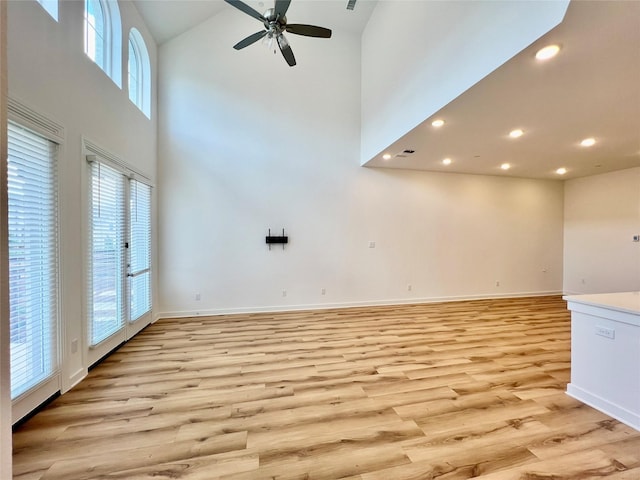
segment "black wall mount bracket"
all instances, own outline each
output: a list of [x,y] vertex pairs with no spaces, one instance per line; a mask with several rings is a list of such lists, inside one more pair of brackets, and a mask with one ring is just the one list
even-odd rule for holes
[[269,245],[269,250],[271,249],[271,245],[274,244],[282,244],[282,246],[283,250],[286,243],[287,245],[288,241],[288,236],[285,235],[285,231],[283,227],[282,231],[282,235],[280,236],[273,236],[271,235],[271,231],[269,228],[268,233],[268,234],[265,239],[267,244]]

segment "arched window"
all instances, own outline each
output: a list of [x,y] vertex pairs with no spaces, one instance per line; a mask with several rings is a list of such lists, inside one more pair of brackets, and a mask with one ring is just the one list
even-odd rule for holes
[[132,28],[129,34],[128,51],[128,79],[129,99],[150,119],[151,80],[150,63],[147,47],[142,36],[137,29]]
[[117,0],[85,0],[84,27],[84,50],[88,57],[93,61],[121,88],[122,83],[121,58],[122,38],[121,21]]

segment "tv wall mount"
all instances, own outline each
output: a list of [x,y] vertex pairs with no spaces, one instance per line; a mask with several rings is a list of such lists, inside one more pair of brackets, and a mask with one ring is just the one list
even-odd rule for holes
[[266,237],[266,244],[268,244],[269,248],[270,251],[271,249],[271,245],[274,244],[281,244],[284,251],[285,244],[289,243],[288,242],[288,236],[285,235],[285,230],[283,227],[282,231],[282,235],[278,236],[275,236],[271,235],[271,231],[269,228],[268,233]]

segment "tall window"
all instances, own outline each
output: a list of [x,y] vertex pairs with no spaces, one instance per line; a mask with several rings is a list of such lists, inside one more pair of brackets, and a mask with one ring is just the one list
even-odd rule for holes
[[90,281],[88,301],[90,344],[93,348],[109,339],[109,343],[118,335],[126,334],[127,327],[151,312],[151,187],[131,177],[126,173],[96,158],[90,164],[91,179],[90,240]]
[[91,284],[89,300],[90,324],[90,345],[96,345],[120,330],[124,326],[125,314],[123,280],[125,272],[125,224],[125,187],[123,177],[118,171],[100,162],[92,162],[91,167],[91,232],[90,236],[91,274],[90,278]]
[[128,79],[129,99],[150,119],[151,80],[150,63],[147,47],[142,36],[137,29],[132,28],[129,35]]
[[129,317],[130,321],[134,321],[141,317],[151,310],[151,212],[151,187],[134,179],[129,180],[130,198],[129,216],[130,220],[129,258],[128,262],[129,268],[128,276],[129,280],[130,312]]
[[57,373],[58,279],[58,261],[56,144],[14,123],[8,124],[8,205],[10,314],[11,394],[14,399]]
[[122,82],[121,54],[122,39],[121,20],[117,0],[84,0],[84,50],[88,57],[93,61],[121,88]]

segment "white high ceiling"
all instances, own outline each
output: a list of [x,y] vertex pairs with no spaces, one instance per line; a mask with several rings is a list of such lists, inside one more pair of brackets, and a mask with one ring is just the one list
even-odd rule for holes
[[[157,43],[161,44],[199,24],[225,9],[231,9],[235,8],[220,0],[133,0],[138,10],[143,17]],[[293,0],[287,13],[289,23],[301,23],[317,25],[332,29],[338,29],[361,33],[365,26],[378,0],[357,0],[354,10],[346,10],[347,0]],[[273,0],[243,0],[246,4],[261,13],[267,9],[273,7]],[[256,31],[260,30],[260,23],[256,21]],[[237,15],[244,15],[239,10]],[[254,32],[246,32],[247,35]]]
[[[640,1],[572,1],[563,23],[506,63],[367,163],[367,166],[536,178],[572,178],[640,166]],[[162,43],[193,27],[225,8],[234,8],[220,0],[134,0],[156,40]],[[346,10],[346,0],[293,0],[287,16],[290,22],[314,24],[330,28],[362,32],[377,1],[358,0],[354,11]],[[537,49],[550,43],[558,43],[563,47],[557,57],[543,64],[533,58]],[[246,0],[255,10],[262,11],[271,6],[271,1]],[[579,147],[579,141],[592,136],[598,141],[592,148]],[[526,133],[518,139],[508,138],[508,132],[519,127]],[[433,118],[444,118],[446,125],[437,130],[430,126]],[[414,155],[395,157],[405,149],[415,150]],[[502,163],[511,163],[511,169],[505,172],[499,168]],[[567,174],[560,177],[554,171],[565,166]],[[382,159],[382,153],[389,153],[394,157],[387,161]],[[451,165],[443,166],[441,160],[451,158]]]

